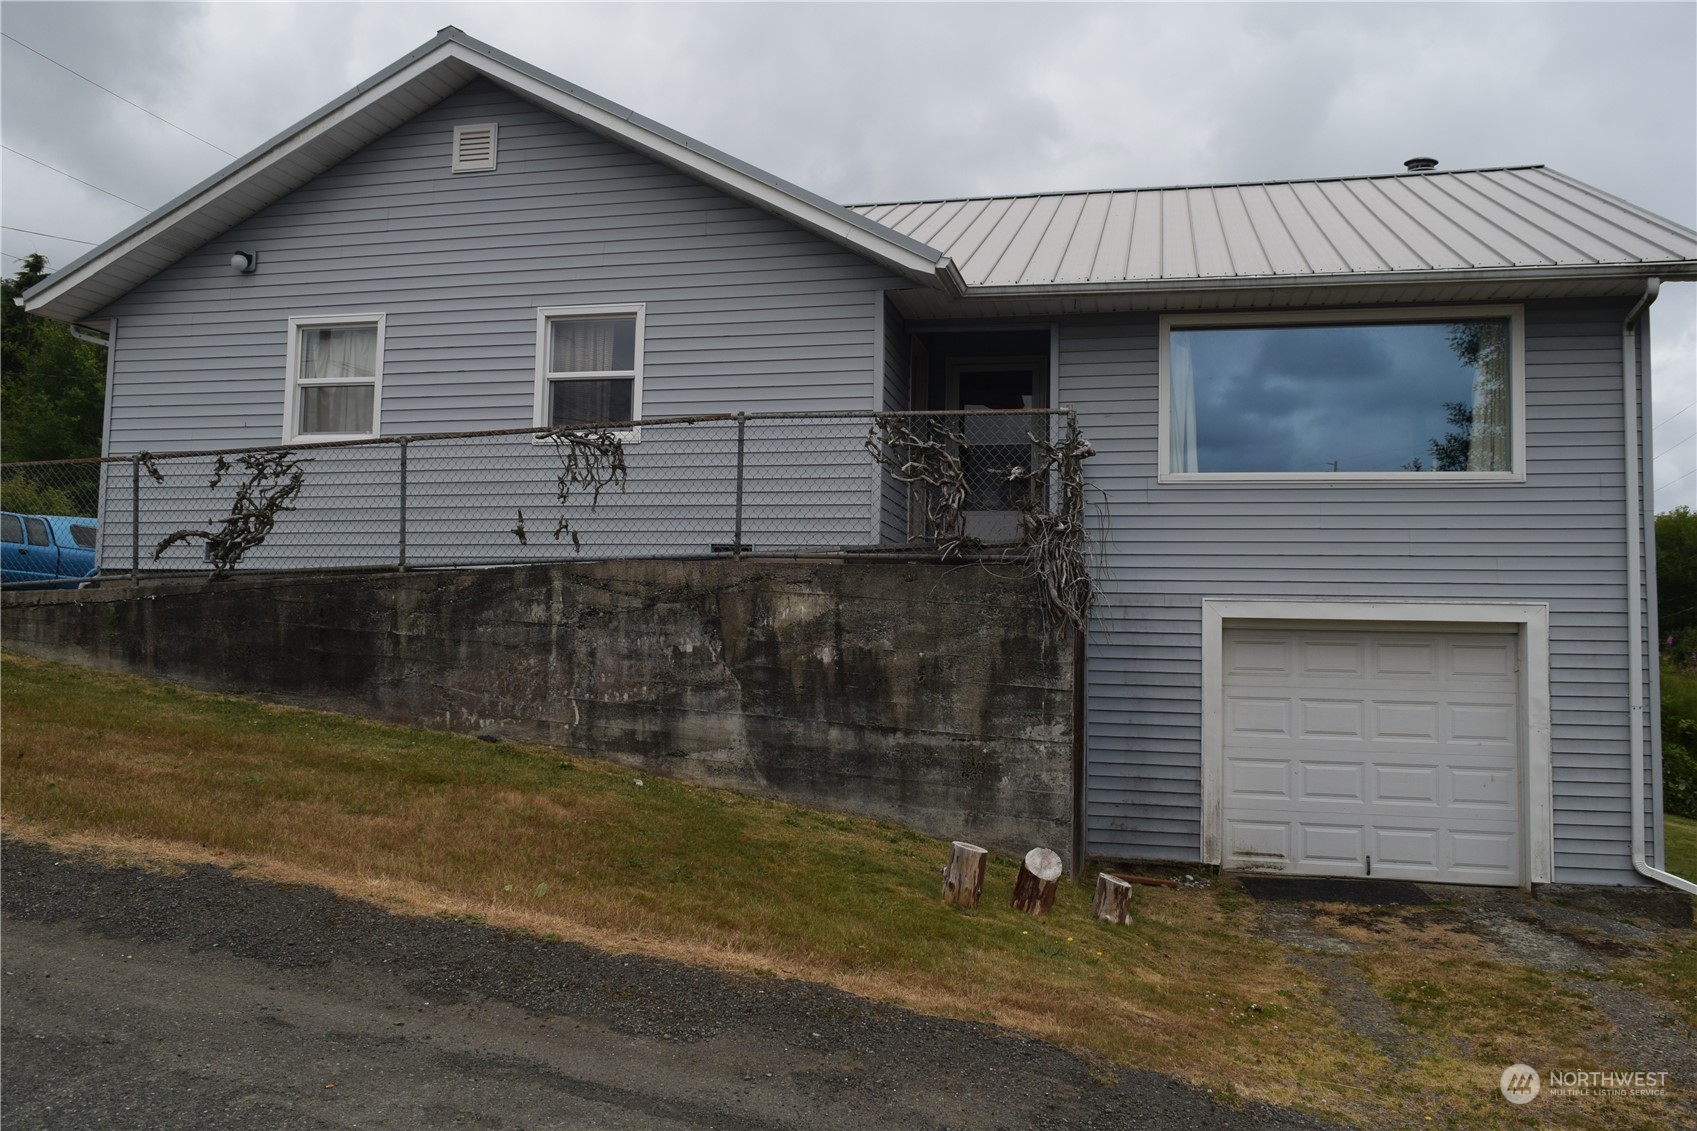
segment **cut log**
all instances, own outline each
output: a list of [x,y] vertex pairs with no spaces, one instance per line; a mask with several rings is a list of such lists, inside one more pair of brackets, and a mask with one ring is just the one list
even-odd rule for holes
[[1098,875],[1092,910],[1095,919],[1118,924],[1129,924],[1131,920],[1130,907],[1133,887],[1130,883],[1106,873]]
[[1034,848],[1026,854],[1017,877],[1012,900],[1013,908],[1037,915],[1046,914],[1052,907],[1056,897],[1059,880],[1065,868],[1058,854],[1046,848]]
[[987,863],[987,849],[964,842],[956,841],[952,845],[950,861],[943,871],[942,897],[945,901],[969,908],[976,908],[980,901]]

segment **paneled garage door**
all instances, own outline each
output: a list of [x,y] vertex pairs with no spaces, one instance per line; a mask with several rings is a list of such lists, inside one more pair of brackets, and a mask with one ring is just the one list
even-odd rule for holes
[[1521,877],[1521,779],[1516,635],[1473,632],[1421,632],[1227,628],[1224,637],[1224,809],[1222,863],[1227,868],[1312,875],[1370,876],[1457,883],[1516,885]]

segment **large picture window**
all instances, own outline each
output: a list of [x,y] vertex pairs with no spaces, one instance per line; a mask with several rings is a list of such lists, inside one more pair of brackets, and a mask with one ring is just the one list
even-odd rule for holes
[[1288,316],[1168,316],[1162,322],[1162,478],[1170,480],[1221,476],[1284,479],[1385,478],[1518,479],[1523,431],[1520,316],[1517,307],[1413,312]]
[[384,326],[383,314],[361,314],[290,318],[284,440],[319,440],[368,437],[378,435]]
[[638,420],[641,415],[642,360],[644,309],[639,306],[550,308],[538,311],[538,370],[535,424],[549,428],[577,428]]

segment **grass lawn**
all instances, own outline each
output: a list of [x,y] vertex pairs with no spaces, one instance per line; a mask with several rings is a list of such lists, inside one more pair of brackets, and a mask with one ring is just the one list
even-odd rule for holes
[[[1033,919],[1007,907],[1017,862],[993,858],[981,910],[963,913],[938,899],[947,845],[886,824],[680,784],[549,748],[507,745],[284,708],[7,655],[3,661],[3,768],[0,801],[9,835],[130,858],[221,863],[269,880],[314,883],[406,913],[442,915],[729,969],[829,982],[849,991],[947,1016],[1000,1023],[1054,1040],[1093,1059],[1105,1076],[1120,1066],[1148,1067],[1187,1078],[1226,1100],[1249,1096],[1362,1126],[1517,1127],[1533,1118],[1496,1094],[1505,1064],[1604,1064],[1610,1029],[1562,979],[1491,959],[1476,936],[1411,932],[1394,950],[1352,959],[1425,1045],[1412,1059],[1395,1062],[1346,1027],[1320,985],[1256,930],[1260,912],[1231,882],[1200,890],[1139,888],[1133,925],[1115,928],[1089,918],[1089,889],[1065,884],[1050,916]],[[1656,1126],[1669,1117],[1653,1100],[1625,1099],[1581,1111],[1574,1126]],[[1363,928],[1365,938],[1395,928],[1389,916]]]
[[1664,814],[1664,844],[1665,864],[1668,871],[1697,883],[1697,821],[1669,814]]

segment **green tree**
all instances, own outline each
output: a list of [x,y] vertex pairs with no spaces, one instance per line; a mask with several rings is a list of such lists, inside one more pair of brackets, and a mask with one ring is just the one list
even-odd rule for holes
[[1685,655],[1697,650],[1697,510],[1682,506],[1656,516],[1655,525],[1657,596],[1657,618],[1664,646],[1670,635]]
[[104,405],[106,348],[75,338],[69,326],[24,312],[13,301],[48,274],[45,257],[34,253],[25,259],[16,275],[0,282],[0,337],[3,341],[3,355],[0,359],[0,459],[9,462],[75,458],[100,455]]
[[1697,511],[1683,506],[1656,516],[1657,621],[1662,638],[1661,707],[1664,807],[1670,813],[1697,819],[1697,560]]

